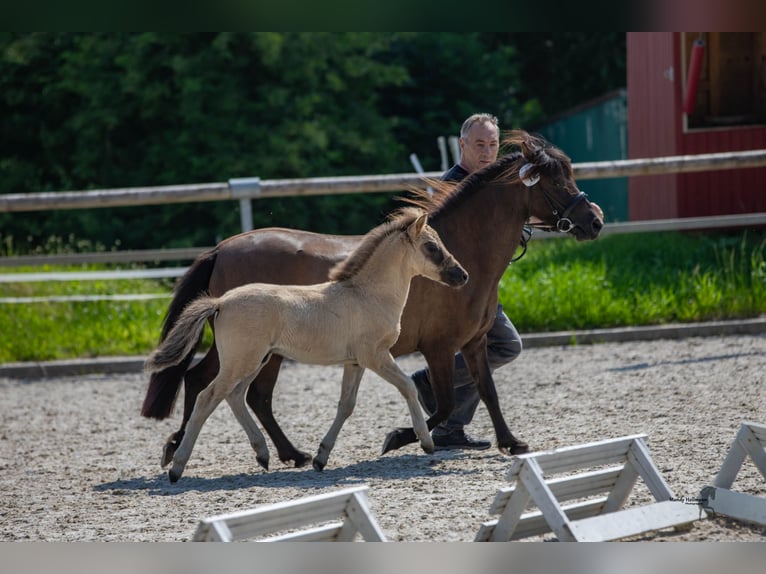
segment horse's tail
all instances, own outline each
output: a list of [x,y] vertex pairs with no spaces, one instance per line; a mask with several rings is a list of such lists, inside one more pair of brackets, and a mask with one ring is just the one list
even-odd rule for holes
[[202,334],[208,319],[218,311],[219,299],[208,296],[202,296],[191,303],[183,312],[162,343],[150,354],[145,363],[144,368],[145,372],[155,372],[180,363],[189,354],[194,350]]
[[[208,292],[209,282],[217,259],[217,247],[200,255],[181,278],[178,283],[164,319],[160,341],[162,343],[176,324],[185,308],[197,297]],[[151,373],[148,389],[141,410],[141,414],[146,417],[160,419],[167,418],[171,414],[184,374],[194,358],[194,348],[177,364]]]

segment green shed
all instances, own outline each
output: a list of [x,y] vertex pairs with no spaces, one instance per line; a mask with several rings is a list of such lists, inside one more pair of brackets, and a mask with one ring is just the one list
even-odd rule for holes
[[[561,149],[571,158],[573,163],[627,159],[627,98],[625,89],[620,89],[606,94],[598,98],[587,102],[556,116],[534,130]],[[628,179],[623,177],[588,180],[584,180],[580,188],[604,210],[607,221],[628,221]]]

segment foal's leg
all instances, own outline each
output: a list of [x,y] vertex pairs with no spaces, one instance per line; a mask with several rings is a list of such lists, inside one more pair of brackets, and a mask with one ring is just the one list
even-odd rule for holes
[[245,393],[252,377],[248,377],[240,381],[226,398],[229,405],[236,418],[245,431],[256,454],[256,461],[266,470],[268,470],[269,458],[268,448],[264,437],[257,425],[248,411],[245,402]]
[[273,391],[277,380],[282,362],[282,357],[278,355],[272,355],[251,384],[247,393],[247,401],[257,416],[263,427],[270,437],[277,451],[280,460],[285,463],[293,459],[295,468],[301,467],[311,460],[311,455],[303,451],[298,450],[288,439],[275,419],[272,408]]
[[[436,410],[427,421],[429,431],[449,417],[454,407],[454,400],[453,379],[455,358],[454,354],[442,348],[434,350],[429,348],[422,351],[429,365],[431,386],[436,402]],[[386,436],[382,449],[382,454],[402,447],[418,440],[415,429],[409,428],[398,428],[392,431]]]
[[189,419],[184,436],[173,457],[172,466],[168,473],[170,481],[174,483],[180,478],[191,454],[194,445],[204,423],[218,405],[232,390],[237,381],[229,373],[222,370],[208,387],[203,390],[198,396],[193,410]]
[[357,365],[345,365],[342,382],[341,394],[335,418],[330,428],[322,440],[319,447],[317,455],[314,458],[312,463],[315,470],[320,471],[325,467],[330,453],[336,441],[338,435],[345,421],[352,413],[356,403],[356,399],[359,385],[365,369]]
[[174,454],[184,436],[186,427],[196,402],[197,396],[215,377],[219,369],[219,360],[215,340],[207,353],[199,363],[187,371],[184,376],[184,404],[182,420],[179,430],[169,436],[164,447],[160,467],[164,468],[171,463]]
[[378,361],[376,366],[369,365],[369,368],[396,387],[404,397],[407,402],[415,433],[424,451],[430,454],[434,452],[434,444],[417,398],[417,391],[412,379],[403,372],[393,358],[389,352],[386,357]]

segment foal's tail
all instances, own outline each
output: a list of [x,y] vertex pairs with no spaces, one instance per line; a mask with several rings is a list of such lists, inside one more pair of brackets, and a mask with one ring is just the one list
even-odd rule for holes
[[[165,341],[173,327],[175,326],[186,307],[199,296],[208,292],[209,284],[217,258],[217,247],[198,256],[177,284],[174,295],[168,308],[163,324],[160,342]],[[185,373],[194,358],[194,348],[180,361],[176,364],[151,373],[149,384],[140,414],[146,417],[160,419],[167,418],[171,414],[176,397]]]
[[219,306],[218,298],[203,296],[192,302],[183,312],[162,343],[150,354],[145,363],[144,372],[155,372],[180,363],[190,353],[194,350],[209,318],[217,313]]

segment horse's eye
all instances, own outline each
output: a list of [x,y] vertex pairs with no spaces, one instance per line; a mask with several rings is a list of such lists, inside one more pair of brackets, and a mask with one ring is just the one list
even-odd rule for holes
[[439,252],[439,248],[438,247],[435,243],[431,242],[427,242],[425,245],[425,250],[426,248],[427,253],[432,254]]

